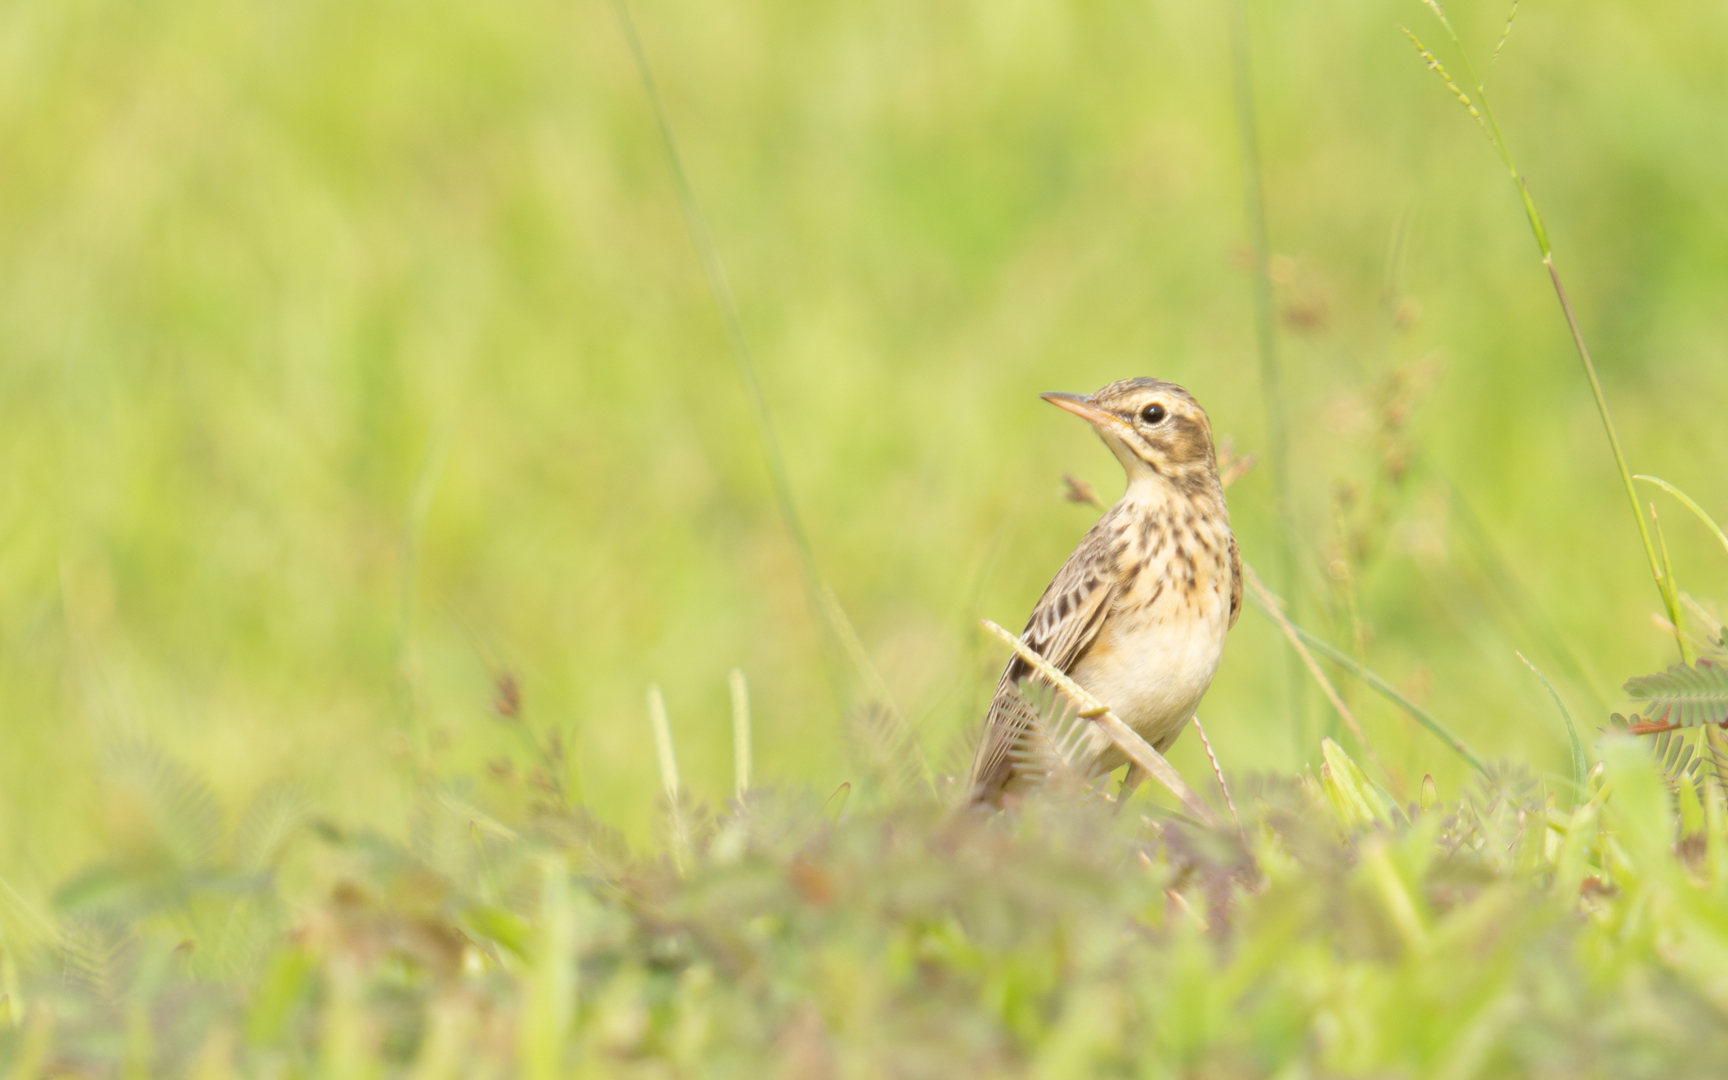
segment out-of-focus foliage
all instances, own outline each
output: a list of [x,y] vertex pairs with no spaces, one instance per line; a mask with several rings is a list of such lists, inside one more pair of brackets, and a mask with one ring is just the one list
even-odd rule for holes
[[[1301,573],[1286,589],[1340,696],[1297,709],[1276,628],[1252,615],[1237,627],[1205,713],[1239,810],[1243,835],[1206,833],[1144,799],[1118,811],[1067,766],[1081,721],[1055,713],[1046,741],[1015,748],[1053,790],[990,819],[945,810],[1001,659],[975,633],[980,615],[1016,622],[1117,483],[1110,455],[1034,395],[1152,373],[1189,385],[1236,446],[1231,520],[1251,564],[1278,542],[1264,451],[1223,9],[1175,1],[639,0],[640,31],[738,298],[822,586],[808,589],[766,485],[759,441],[611,4],[597,0],[20,1],[0,8],[0,1060],[11,1075],[385,1078],[617,1076],[1714,1076],[1728,1052],[1728,857],[1717,613],[1681,592],[1719,573],[1713,534],[1671,519],[1659,535],[1669,621],[1648,630],[1649,589],[1592,404],[1499,164],[1394,28],[1417,4],[1250,5]],[[1508,39],[1502,5],[1447,5],[1493,84],[1501,127],[1541,205],[1632,461],[1707,523],[1723,497],[1728,136],[1728,7],[1585,3],[1525,7]],[[1687,724],[1642,744],[1610,737],[1587,773],[1582,743],[1626,674],[1672,664],[1676,641],[1708,663],[1633,681],[1646,720]],[[728,671],[749,671],[759,789],[726,809]],[[838,610],[870,701],[833,686],[812,625]],[[1473,777],[1407,717],[1441,718],[1489,758],[1528,763]],[[685,786],[653,814],[654,746],[677,734]],[[1210,768],[1192,737],[1172,753],[1192,782]],[[650,739],[641,690],[652,681],[661,735]]]
[[[405,844],[296,817],[295,802],[279,797],[249,813],[228,842],[168,855],[201,827],[184,818],[152,818],[161,862],[136,864],[104,893],[69,889],[52,912],[5,906],[7,1015],[0,1053],[18,1075],[146,1076],[828,1076],[1029,1077],[1140,1076],[1704,1077],[1718,1074],[1728,1040],[1728,823],[1720,786],[1669,790],[1641,744],[1618,736],[1570,812],[1522,772],[1496,773],[1452,801],[1405,807],[1386,801],[1342,750],[1328,743],[1320,775],[1248,778],[1237,787],[1243,835],[1119,813],[1102,797],[1030,798],[1003,816],[959,815],[929,800],[889,800],[830,822],[813,796],[756,791],[694,828],[686,863],[627,848],[616,833],[548,798],[503,821],[511,782],[427,787]],[[285,832],[330,884],[282,933],[274,865]],[[149,788],[176,806],[186,801],[178,780]]]
[[[110,846],[110,816],[94,812],[110,747],[151,741],[198,769],[227,806],[284,782],[352,820],[401,821],[422,773],[478,770],[516,737],[452,740],[490,707],[501,672],[519,680],[521,709],[561,731],[566,754],[544,777],[642,841],[655,774],[641,691],[662,684],[691,790],[712,799],[727,792],[726,672],[750,676],[763,778],[830,790],[847,777],[846,708],[829,691],[802,582],[766,484],[756,433],[669,177],[657,129],[609,0],[308,0],[304,2],[19,0],[0,12],[0,819],[0,866],[40,893]],[[976,618],[1017,625],[1097,510],[1059,498],[1064,472],[1113,499],[1118,467],[1090,433],[1034,396],[1150,373],[1189,385],[1254,468],[1229,493],[1244,556],[1270,574],[1277,546],[1250,306],[1225,8],[1170,0],[737,0],[634,0],[634,15],[738,300],[819,568],[932,763],[960,754],[997,673]],[[1417,0],[1248,3],[1302,555],[1304,620],[1489,754],[1565,772],[1565,734],[1514,649],[1549,673],[1583,729],[1617,706],[1624,676],[1673,664],[1597,421],[1511,186],[1481,135],[1396,29],[1430,20]],[[1493,86],[1500,121],[1545,215],[1634,467],[1668,477],[1722,517],[1728,223],[1719,210],[1728,146],[1722,5],[1527,4],[1494,64],[1507,4],[1462,0],[1446,5]],[[1204,718],[1227,767],[1289,772],[1309,763],[1332,714],[1314,697],[1295,731],[1279,633],[1251,611],[1235,630]],[[1464,779],[1398,711],[1334,671],[1382,759],[1406,778]],[[1697,590],[1711,537],[1678,513],[1664,519],[1679,583]],[[1173,752],[1186,775],[1206,770],[1188,737]]]

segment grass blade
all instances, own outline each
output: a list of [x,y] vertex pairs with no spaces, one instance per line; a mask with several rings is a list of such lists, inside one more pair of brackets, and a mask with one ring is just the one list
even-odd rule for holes
[[689,839],[684,820],[680,780],[664,697],[658,685],[652,683],[647,690],[647,706],[654,737],[663,790],[668,801],[671,818],[673,855],[681,871],[687,864]]
[[735,780],[735,795],[739,800],[744,797],[750,786],[752,762],[751,723],[748,688],[744,673],[740,668],[733,668],[729,674],[729,685],[733,719]]
[[1637,474],[1632,478],[1658,486],[1679,501],[1705,524],[1728,552],[1728,535],[1700,505],[1682,490],[1664,479],[1651,475]]
[[[1651,502],[1649,506],[1651,522],[1654,527],[1667,594],[1677,597],[1679,592],[1664,534],[1661,528],[1655,505]],[[1680,649],[1683,664],[1690,664],[1695,658],[1681,618],[1680,606],[1676,603],[1672,609],[1670,618],[1671,630]]]
[[1585,789],[1584,785],[1588,770],[1587,760],[1570,713],[1553,684],[1541,670],[1520,652],[1514,653],[1541,681],[1557,707],[1566,727],[1573,769],[1574,792],[1581,798]]
[[[828,593],[816,565],[813,549],[797,509],[782,448],[759,380],[753,355],[724,263],[686,171],[676,135],[626,0],[614,0],[615,12],[657,124],[676,193],[700,263],[721,318],[755,424],[779,514],[797,552],[808,604],[817,627],[827,627],[822,655],[843,713],[845,696],[837,656],[846,640],[846,631],[833,615],[838,606]],[[880,678],[866,659],[859,670],[868,684],[879,684]]]
[[1609,697],[1585,667],[1576,650],[1561,632],[1536,598],[1516,577],[1478,512],[1462,488],[1436,468],[1435,473],[1448,490],[1452,504],[1460,511],[1458,518],[1478,564],[1489,580],[1494,592],[1526,634],[1541,639],[1552,659],[1557,661],[1578,685],[1590,691],[1605,709],[1611,705]]
[[664,791],[668,798],[676,800],[680,791],[680,781],[669,724],[669,719],[662,691],[657,684],[650,684],[647,693],[647,704]]
[[1244,563],[1242,567],[1246,582],[1257,595],[1264,611],[1268,613],[1282,630],[1293,649],[1352,733],[1383,774],[1391,775],[1378,758],[1353,714],[1303,643],[1292,623],[1272,597],[1250,565]]
[[[1386,680],[1347,654],[1298,624],[1291,622],[1290,627],[1309,647],[1349,670],[1371,688],[1396,705],[1441,740],[1479,772],[1488,773],[1485,764],[1470,746],[1441,722],[1402,694]],[[1271,617],[1273,608],[1280,603],[1280,598],[1263,588],[1251,594],[1257,606]]]
[[[1231,57],[1237,126],[1243,161],[1243,190],[1250,235],[1256,341],[1268,429],[1268,443],[1280,528],[1279,563],[1281,586],[1295,603],[1299,594],[1296,512],[1290,473],[1288,427],[1271,286],[1269,240],[1252,73],[1248,19],[1245,0],[1230,0]],[[1307,738],[1304,688],[1301,662],[1293,657],[1287,672],[1294,741],[1299,761]]]

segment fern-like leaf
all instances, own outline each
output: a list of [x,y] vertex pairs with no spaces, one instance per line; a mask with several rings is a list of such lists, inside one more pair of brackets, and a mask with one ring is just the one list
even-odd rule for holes
[[[1689,775],[1696,781],[1700,778],[1700,767],[1705,764],[1705,757],[1695,753],[1694,742],[1677,727],[1658,728],[1654,730],[1645,726],[1636,712],[1630,717],[1615,712],[1610,718],[1614,731],[1624,734],[1650,734],[1653,757],[1665,781],[1671,790],[1677,790],[1683,778]],[[1728,775],[1723,772],[1724,762],[1713,761],[1710,765],[1718,771],[1718,775]],[[1713,753],[1720,753],[1711,744]]]
[[249,872],[265,871],[275,865],[289,840],[311,819],[313,807],[304,791],[293,784],[274,784],[266,787],[257,793],[241,816],[232,841],[233,861],[239,869]]
[[1028,722],[1018,728],[1007,751],[1019,775],[1042,789],[1072,794],[1088,787],[1089,764],[1093,749],[1090,722],[1078,716],[1072,702],[1054,688],[1041,682],[1024,680],[1016,685]]
[[198,773],[162,752],[155,744],[126,742],[110,749],[103,757],[105,810],[118,843],[135,849],[146,848],[168,857],[175,865],[184,868],[209,864],[216,851],[223,832],[223,814],[212,790]]
[[932,789],[932,773],[914,732],[894,709],[880,701],[869,701],[847,712],[845,730],[854,763],[872,782],[872,786],[882,795],[899,798],[912,797]]
[[1728,669],[1707,659],[1700,659],[1692,669],[1677,664],[1660,673],[1631,679],[1625,685],[1626,693],[1635,700],[1647,702],[1641,713],[1641,722],[1633,724],[1628,729],[1635,734],[1653,733],[1708,724],[1728,724]]
[[1714,736],[1706,732],[1706,752],[1704,756],[1718,786],[1728,789],[1728,749],[1723,748],[1723,736]]
[[1690,739],[1673,731],[1658,733],[1655,742],[1655,751],[1660,769],[1671,785],[1678,785],[1683,775],[1697,777],[1702,758],[1695,755],[1695,748]]

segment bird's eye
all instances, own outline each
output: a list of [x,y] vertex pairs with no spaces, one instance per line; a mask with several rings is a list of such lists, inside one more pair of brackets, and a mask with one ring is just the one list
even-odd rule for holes
[[1167,410],[1162,404],[1154,403],[1145,407],[1140,414],[1141,420],[1150,425],[1154,425],[1163,421],[1167,415]]

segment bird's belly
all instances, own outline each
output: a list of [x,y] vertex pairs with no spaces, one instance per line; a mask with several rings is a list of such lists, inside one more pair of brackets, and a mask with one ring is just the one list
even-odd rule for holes
[[[1140,619],[1124,619],[1119,627],[1107,625],[1071,674],[1077,682],[1108,706],[1122,721],[1161,751],[1172,743],[1195,711],[1212,680],[1221,659],[1228,622],[1228,603],[1203,602],[1176,612],[1147,610]],[[1096,772],[1105,772],[1125,760],[1099,729],[1096,739],[1098,755]]]

